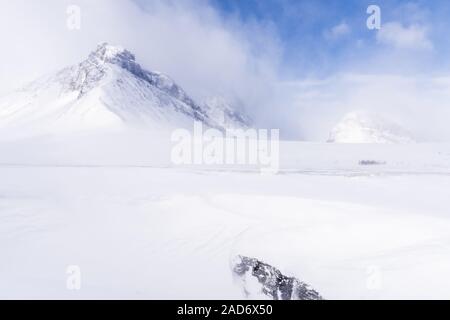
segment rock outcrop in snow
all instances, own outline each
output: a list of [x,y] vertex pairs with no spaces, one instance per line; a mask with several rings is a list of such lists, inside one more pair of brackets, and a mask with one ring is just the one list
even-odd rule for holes
[[[196,103],[183,89],[167,76],[161,73],[146,70],[137,63],[134,55],[126,49],[102,43],[81,63],[64,69],[57,73],[38,80],[20,90],[0,99],[0,128],[9,127],[36,127],[51,131],[56,129],[69,130],[133,127],[147,128],[170,127],[191,127],[194,120],[203,122],[207,126],[225,130],[224,124],[216,120],[216,111],[214,105],[206,107]],[[244,118],[233,111],[226,108],[227,120],[234,126],[244,125]]]
[[370,114],[363,112],[351,112],[344,117],[332,130],[329,137],[328,142],[337,143],[410,143],[414,142],[410,135],[402,128],[398,125],[379,116]]
[[263,296],[270,299],[277,300],[323,300],[318,292],[314,290],[308,285],[293,277],[288,277],[284,275],[277,269],[267,264],[256,259],[243,256],[238,256],[234,262],[233,271],[234,274],[242,284],[245,295],[250,298],[257,298]]

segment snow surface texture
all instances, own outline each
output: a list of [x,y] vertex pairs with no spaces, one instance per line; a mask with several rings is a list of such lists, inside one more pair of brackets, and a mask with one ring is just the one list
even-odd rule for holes
[[[346,299],[449,298],[450,235],[450,148],[449,144],[372,145],[281,142],[280,174],[262,176],[258,170],[250,167],[211,167],[207,166],[175,167],[170,164],[170,145],[163,137],[160,142],[152,135],[145,136],[117,134],[104,136],[45,137],[0,143],[0,298],[52,298],[75,299],[108,298],[239,299],[243,297],[243,287],[233,280],[233,263],[237,256],[252,257],[276,268],[282,273],[306,282],[326,299]],[[81,269],[81,290],[68,290],[66,269],[73,264]],[[360,160],[374,160],[384,165],[360,165]]]
[[201,121],[208,126],[224,130],[227,126],[238,127],[247,126],[246,119],[224,102],[222,98],[213,98],[214,105],[202,107],[194,102],[183,89],[167,76],[161,73],[144,70],[135,60],[135,56],[126,49],[104,43],[99,46],[86,60],[77,65],[65,69],[53,75],[44,77],[7,96],[0,99],[0,129],[14,127],[21,131],[33,129],[43,132],[68,132],[103,129],[121,129],[125,127],[152,129],[156,131],[166,128],[191,127],[193,120]]
[[370,114],[361,111],[348,113],[332,131],[328,142],[343,143],[412,143],[414,141],[406,131],[398,125],[384,119],[378,115]]

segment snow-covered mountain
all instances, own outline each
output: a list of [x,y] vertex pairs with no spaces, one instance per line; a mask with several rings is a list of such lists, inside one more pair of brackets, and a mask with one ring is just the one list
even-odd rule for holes
[[405,129],[394,123],[383,118],[378,115],[370,114],[366,112],[356,111],[347,114],[333,129],[330,134],[328,142],[341,143],[412,143],[414,140]]
[[[221,129],[231,126],[246,126],[245,117],[240,115],[229,106],[224,107],[216,104],[202,105],[198,104],[178,85],[165,74],[145,70],[137,63],[133,54],[124,48],[103,43],[81,63],[64,69],[52,75],[44,77],[0,99],[0,128],[11,127],[69,131],[86,129],[134,127],[148,128],[171,127],[191,127],[194,120],[201,121],[208,126]],[[217,117],[222,112],[226,112],[224,117]]]

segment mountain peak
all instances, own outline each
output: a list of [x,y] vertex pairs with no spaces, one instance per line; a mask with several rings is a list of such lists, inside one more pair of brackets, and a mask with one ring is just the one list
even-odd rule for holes
[[138,78],[145,81],[154,86],[166,92],[177,96],[178,99],[182,100],[186,100],[187,96],[181,88],[177,86],[173,80],[164,74],[157,72],[148,71],[143,68],[136,61],[135,55],[123,47],[109,44],[105,42],[106,43],[100,43],[97,47],[89,56],[87,60],[81,63],[83,69],[86,68],[88,69],[87,75],[91,74],[96,72],[91,72],[92,68],[99,70],[102,76],[105,72],[105,64],[110,64],[115,65],[129,72]]
[[120,46],[111,45],[105,42],[106,43],[100,43],[97,47],[89,56],[89,60],[94,60],[105,63],[112,63],[121,65],[125,62],[130,63],[135,63],[135,56],[131,52]]
[[[75,65],[65,68],[50,76],[38,80],[32,83],[18,93],[13,93],[6,100],[5,106],[0,99],[0,129],[4,126],[19,126],[26,123],[39,128],[73,129],[133,126],[164,126],[189,127],[192,121],[200,121],[210,127],[224,129],[225,122],[214,120],[215,108],[208,108],[198,104],[179,86],[169,77],[161,73],[146,70],[137,63],[134,54],[122,47],[101,43],[86,59]],[[226,110],[232,124],[241,118],[228,106]]]
[[414,142],[414,140],[407,131],[397,124],[376,114],[374,114],[362,111],[356,111],[346,114],[344,117],[334,128],[330,134],[328,142],[345,143],[409,143]]

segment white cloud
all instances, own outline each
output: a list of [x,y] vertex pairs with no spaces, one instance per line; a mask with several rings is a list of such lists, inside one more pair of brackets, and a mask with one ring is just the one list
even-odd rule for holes
[[350,27],[347,23],[343,22],[337,25],[336,25],[329,30],[325,31],[324,36],[325,34],[325,38],[333,40],[340,38],[347,35],[351,33],[351,29]]
[[407,27],[397,22],[390,22],[382,25],[380,29],[377,34],[377,41],[380,43],[392,46],[397,48],[404,49],[423,49],[428,50],[433,48],[432,42],[428,39],[427,35],[427,31],[426,27],[418,25],[411,25]]

